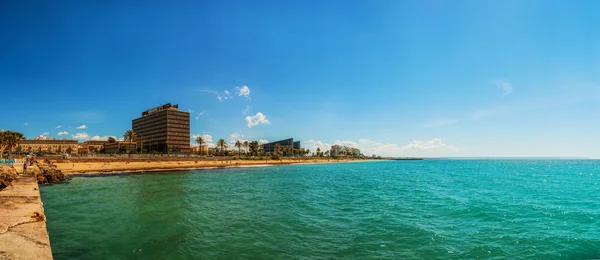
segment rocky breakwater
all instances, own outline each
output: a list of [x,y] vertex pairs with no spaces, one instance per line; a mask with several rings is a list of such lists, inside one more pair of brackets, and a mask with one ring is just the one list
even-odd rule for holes
[[52,164],[49,162],[45,163],[37,163],[34,169],[35,173],[36,173],[36,177],[38,184],[44,184],[57,183],[71,179],[64,174]]

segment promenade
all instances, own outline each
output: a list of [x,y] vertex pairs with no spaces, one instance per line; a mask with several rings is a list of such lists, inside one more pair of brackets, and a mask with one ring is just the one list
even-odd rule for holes
[[32,175],[22,176],[12,182],[12,186],[0,191],[0,259],[52,259],[52,254],[50,246],[49,236],[47,232],[41,197],[36,179]]

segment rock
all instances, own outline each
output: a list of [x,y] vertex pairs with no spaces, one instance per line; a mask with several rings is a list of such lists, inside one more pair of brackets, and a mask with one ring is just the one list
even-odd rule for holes
[[37,175],[37,180],[38,184],[42,184],[57,183],[64,181],[69,180],[68,176],[64,175],[61,170],[51,167],[47,165],[40,165],[42,164],[38,165],[40,171]]
[[16,179],[17,177],[17,172],[15,168],[11,166],[7,166],[3,165],[4,166],[0,166],[0,190],[1,190],[11,185],[12,181]]

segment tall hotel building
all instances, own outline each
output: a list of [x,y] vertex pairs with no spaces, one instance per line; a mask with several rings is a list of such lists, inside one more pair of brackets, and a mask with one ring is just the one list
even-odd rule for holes
[[140,143],[140,148],[148,152],[155,151],[169,153],[190,153],[190,113],[178,110],[178,105],[171,105],[170,103],[143,112],[141,117],[136,119],[132,120],[132,130],[136,133],[138,142]]

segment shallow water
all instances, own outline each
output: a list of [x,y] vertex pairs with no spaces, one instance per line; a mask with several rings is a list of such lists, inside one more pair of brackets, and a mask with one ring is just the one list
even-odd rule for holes
[[41,188],[54,259],[342,259],[463,259],[467,258],[526,259],[575,259],[600,257],[600,161],[586,160],[426,160],[422,161],[386,161],[355,163],[283,166],[126,175],[107,177],[76,177],[68,183]]

